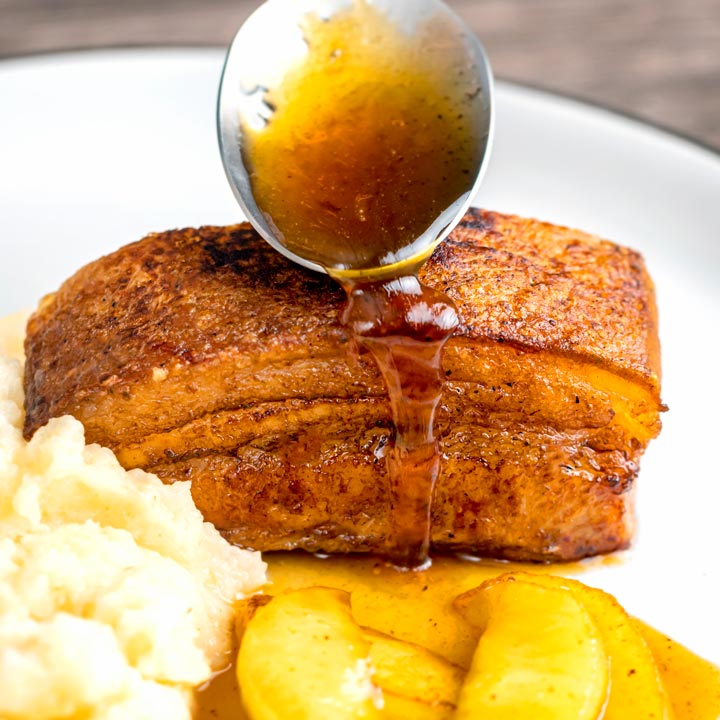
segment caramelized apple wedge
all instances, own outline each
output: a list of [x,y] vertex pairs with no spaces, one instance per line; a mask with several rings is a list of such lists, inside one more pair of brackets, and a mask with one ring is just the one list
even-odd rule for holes
[[610,661],[610,693],[602,720],[669,720],[673,715],[670,702],[662,682],[652,653],[645,639],[631,618],[612,595],[574,580],[548,575],[537,575],[525,573],[514,573],[509,576],[519,581],[536,583],[544,586],[568,590],[584,605],[598,628]]
[[600,632],[582,602],[566,589],[547,586],[506,575],[488,582],[458,597],[456,605],[468,621],[482,632],[458,701],[456,720],[479,718],[485,720],[598,720],[606,700],[609,686],[607,657]]
[[277,596],[263,606],[256,608],[244,631],[238,657],[237,672],[244,706],[252,720],[276,720],[281,717],[299,720],[353,720],[379,718],[380,692],[372,682],[369,658],[370,645],[351,615],[349,593],[329,588],[313,587]]
[[374,670],[373,681],[382,689],[384,701],[382,718],[424,718],[436,720],[452,717],[465,671],[461,668],[421,646],[401,640],[369,628],[363,628],[363,634],[370,643],[370,660]]

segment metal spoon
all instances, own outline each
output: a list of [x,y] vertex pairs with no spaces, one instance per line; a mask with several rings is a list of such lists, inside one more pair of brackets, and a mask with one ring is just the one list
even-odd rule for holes
[[[493,80],[489,63],[481,43],[458,16],[439,0],[268,0],[256,10],[240,29],[229,48],[221,81],[217,111],[218,136],[222,160],[233,191],[246,216],[260,234],[277,250],[295,262],[317,271],[326,272],[326,267],[287,248],[279,232],[263,213],[253,192],[250,173],[243,155],[244,136],[242,128],[272,121],[273,107],[263,101],[269,91],[279,86],[290,69],[297,66],[307,51],[302,28],[303,21],[311,12],[326,20],[347,9],[354,2],[364,2],[381,12],[402,32],[408,35],[424,31],[423,43],[432,29],[431,40],[436,47],[460,45],[467,56],[467,66],[475,76],[471,80],[480,91],[482,131],[479,135],[480,150],[476,166],[470,169],[469,190],[441,212],[432,224],[413,244],[413,251],[427,249],[426,254],[446,237],[468,208],[482,178],[489,154],[493,127]],[[379,129],[389,118],[377,117]]]

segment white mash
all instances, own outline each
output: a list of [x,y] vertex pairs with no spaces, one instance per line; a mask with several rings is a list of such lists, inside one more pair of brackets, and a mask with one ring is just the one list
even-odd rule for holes
[[192,689],[227,664],[232,642],[234,602],[265,583],[265,566],[258,555],[230,546],[194,507],[187,483],[165,486],[157,477],[139,470],[125,472],[109,450],[85,444],[82,424],[70,417],[53,419],[28,442],[22,438],[23,400],[20,360],[0,356],[0,719],[81,718],[85,720],[171,720],[191,717]]

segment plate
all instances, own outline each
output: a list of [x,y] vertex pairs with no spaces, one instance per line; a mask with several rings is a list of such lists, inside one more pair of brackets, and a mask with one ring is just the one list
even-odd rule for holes
[[[583,580],[613,592],[629,610],[714,662],[720,663],[720,623],[717,618],[720,577],[720,464],[714,460],[720,393],[716,360],[720,355],[720,246],[716,211],[720,197],[720,155],[661,130],[599,108],[502,81],[497,86],[497,136],[490,167],[475,204],[581,228],[642,251],[656,283],[660,310],[664,373],[663,398],[671,409],[664,417],[664,430],[645,455],[638,485],[639,532],[633,550],[614,563],[601,563],[584,573]],[[0,62],[0,219],[0,315],[31,306],[84,263],[152,231],[192,225],[235,223],[242,217],[226,181],[217,150],[214,111],[223,53],[217,49],[93,51]]]

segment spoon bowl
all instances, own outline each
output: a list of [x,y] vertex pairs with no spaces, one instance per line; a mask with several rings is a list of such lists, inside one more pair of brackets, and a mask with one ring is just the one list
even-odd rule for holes
[[[291,260],[313,270],[341,276],[345,271],[393,268],[418,259],[422,262],[451,230],[466,211],[480,183],[488,159],[493,129],[493,82],[490,66],[481,43],[456,14],[438,0],[267,0],[240,28],[228,51],[219,91],[217,118],[221,157],[232,189],[247,218],[266,241]],[[312,243],[281,229],[253,185],[260,172],[255,173],[248,155],[252,135],[271,125],[277,109],[274,99],[288,77],[297,74],[312,48],[314,38],[308,36],[309,18],[322,25],[351,12],[368,11],[368,7],[406,43],[416,43],[416,58],[433,57],[431,70],[439,65],[435,60],[451,53],[455,59],[451,76],[440,77],[438,92],[444,94],[446,82],[448,103],[460,80],[469,91],[457,96],[473,105],[464,113],[473,115],[473,157],[463,164],[462,187],[430,212],[429,220],[422,220],[416,234],[401,247],[389,246],[384,254],[372,256],[351,255],[358,249],[355,238],[348,236],[344,252],[338,240],[337,255],[315,253]],[[403,80],[393,80],[392,50],[384,54],[379,50],[374,56],[388,63],[371,75],[376,86],[387,83],[386,94],[392,101],[396,87],[402,90]],[[383,38],[370,32],[346,33],[347,54],[367,52],[367,45],[380,44]],[[400,122],[389,107],[389,113],[378,112],[371,116],[372,132],[380,138]],[[319,75],[325,78],[341,49],[323,55]],[[407,127],[407,143],[417,142],[417,127]],[[437,148],[437,175],[447,160]],[[286,161],[297,159],[280,155],[272,160],[280,166]],[[461,119],[463,108],[448,107]],[[396,210],[385,210],[385,216],[395,216]],[[320,175],[316,165],[309,177]],[[351,175],[343,181],[352,183],[355,178]],[[357,198],[366,198],[359,189]],[[334,248],[332,239],[325,245]]]

